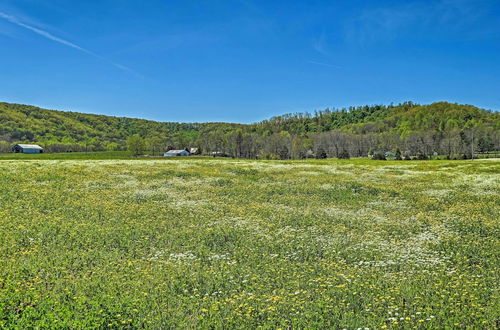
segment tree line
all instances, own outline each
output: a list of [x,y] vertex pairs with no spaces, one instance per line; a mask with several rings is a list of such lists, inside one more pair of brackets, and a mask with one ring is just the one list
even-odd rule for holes
[[400,154],[402,158],[418,157],[424,159],[436,153],[452,158],[470,158],[473,154],[500,151],[500,117],[498,113],[471,106],[443,102],[426,105],[420,105],[407,102],[396,105],[377,105],[318,111],[313,113],[298,113],[279,116],[253,124],[209,123],[162,123],[146,120],[47,110],[29,106],[0,103],[0,152],[9,152],[12,143],[20,142],[39,143],[49,152],[120,150],[130,149],[130,142],[133,138],[139,146],[134,152],[160,155],[168,149],[183,149],[187,147],[197,147],[205,155],[217,154],[241,158],[282,159],[320,158],[333,157],[341,158],[380,155],[389,151]]

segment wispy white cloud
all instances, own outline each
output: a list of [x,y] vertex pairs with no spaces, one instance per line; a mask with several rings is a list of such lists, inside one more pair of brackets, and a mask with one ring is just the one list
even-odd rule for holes
[[126,71],[133,74],[138,75],[135,71],[125,66],[110,60],[102,56],[71,42],[56,36],[46,31],[23,22],[16,17],[5,13],[0,10],[0,18],[1,18],[13,24],[31,31],[45,38],[63,45],[74,49],[99,59],[104,61],[108,63],[121,70]]
[[29,25],[19,21],[16,17],[0,12],[0,17],[10,22],[19,26],[27,29],[46,38],[62,44],[67,46],[81,51],[90,55],[94,56],[97,55],[75,44],[65,40],[57,37],[45,31]]
[[409,1],[393,6],[367,8],[345,25],[345,36],[347,41],[354,42],[364,45],[393,40],[407,34],[414,35],[420,33],[428,37],[433,37],[442,33],[453,33],[462,38],[472,33],[470,27],[480,20],[492,2],[488,0],[479,1],[475,0],[439,0],[435,1]]
[[342,67],[337,65],[321,62],[316,61],[308,60],[305,62],[312,64],[323,66],[327,67],[340,69]]
[[330,52],[328,51],[327,38],[325,32],[322,32],[319,37],[315,38],[313,38],[312,42],[312,46],[314,50],[323,55],[330,55]]

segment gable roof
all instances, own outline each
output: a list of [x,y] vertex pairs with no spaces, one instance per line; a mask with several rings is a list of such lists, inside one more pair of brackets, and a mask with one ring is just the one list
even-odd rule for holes
[[174,153],[176,154],[184,152],[190,153],[189,152],[183,149],[181,150],[170,150],[165,153]]
[[34,144],[19,144],[15,145],[18,146],[24,149],[36,149],[43,150],[43,148],[38,145]]

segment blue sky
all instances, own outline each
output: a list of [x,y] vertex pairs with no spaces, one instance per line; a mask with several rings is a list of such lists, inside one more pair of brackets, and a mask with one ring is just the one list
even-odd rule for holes
[[395,103],[410,100],[420,103],[429,103],[442,100],[471,104],[494,110],[500,110],[500,0],[374,1],[332,1],[184,0],[180,1],[162,0],[0,0],[0,100],[65,110],[144,118],[165,121],[201,122],[208,121],[253,122],[284,113],[310,111],[353,105]]

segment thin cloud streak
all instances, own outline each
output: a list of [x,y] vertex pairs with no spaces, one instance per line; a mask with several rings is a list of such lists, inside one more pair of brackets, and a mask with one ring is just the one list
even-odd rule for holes
[[341,67],[337,65],[331,64],[320,62],[308,60],[305,62],[312,64],[328,67],[333,68],[341,69]]
[[139,76],[141,76],[131,69],[123,65],[114,62],[104,57],[73,43],[53,35],[51,33],[24,23],[19,20],[15,17],[0,11],[0,18],[2,18],[13,24],[31,31],[35,33],[48,39],[66,46],[72,48],[96,58],[107,62],[115,67],[133,74]]

